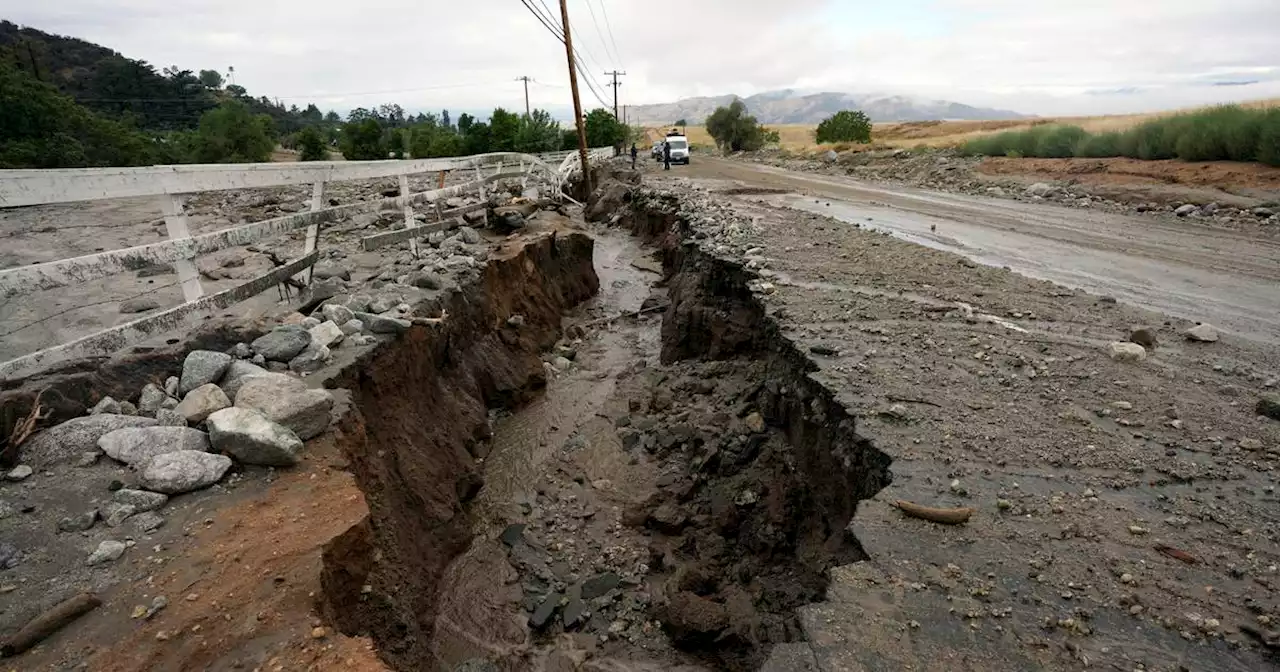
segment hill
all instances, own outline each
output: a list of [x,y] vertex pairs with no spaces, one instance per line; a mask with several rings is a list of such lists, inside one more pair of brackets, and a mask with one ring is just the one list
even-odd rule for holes
[[[942,120],[999,120],[1022,119],[1027,116],[1011,111],[976,107],[949,101],[920,99],[906,96],[828,92],[805,94],[789,89],[758,94],[742,99],[752,114],[763,124],[815,124],[840,110],[859,109],[868,114],[873,122],[900,122]],[[700,123],[718,107],[727,105],[739,96],[729,95],[690,98],[670,103],[629,107],[629,117],[634,123],[669,124],[679,119],[685,119],[690,123]]]

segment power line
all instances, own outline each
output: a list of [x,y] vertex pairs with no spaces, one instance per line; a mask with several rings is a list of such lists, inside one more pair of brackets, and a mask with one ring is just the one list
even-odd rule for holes
[[[320,99],[338,97],[350,97],[376,95],[388,95],[400,93],[486,86],[495,86],[495,82],[475,82],[402,89],[375,91],[357,92],[322,93],[277,96],[273,98],[290,100],[303,99]],[[75,98],[78,103],[186,103],[197,104],[212,103],[216,106],[216,101],[204,100],[196,98]],[[261,97],[247,96],[257,102]]]
[[619,60],[616,55],[610,56],[609,51],[609,46],[605,39],[604,33],[601,29],[593,9],[591,0],[582,0],[588,9],[595,29],[607,56],[613,59],[614,64],[617,65]]
[[607,4],[603,0],[599,0],[606,27],[608,31],[609,37],[613,47],[614,53],[619,65],[623,65],[621,61],[620,55],[607,13]]
[[[528,0],[520,0],[521,2],[560,43],[564,45],[563,28],[555,18],[544,0],[538,0],[547,14],[541,12]],[[575,70],[581,77],[589,90],[602,107],[609,107],[602,92],[597,87],[591,78],[587,77],[582,67],[583,57],[574,45],[572,51],[575,58]],[[573,29],[571,21],[569,28]]]

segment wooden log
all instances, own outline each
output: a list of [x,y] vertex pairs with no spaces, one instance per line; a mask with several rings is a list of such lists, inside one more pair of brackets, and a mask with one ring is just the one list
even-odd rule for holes
[[81,593],[62,602],[33,619],[0,646],[0,657],[9,657],[25,652],[59,630],[102,604],[101,600],[94,593]]

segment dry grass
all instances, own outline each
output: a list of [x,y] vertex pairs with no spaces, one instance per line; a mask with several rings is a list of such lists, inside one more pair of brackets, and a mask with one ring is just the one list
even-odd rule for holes
[[[1021,130],[1044,124],[1069,124],[1078,126],[1091,133],[1126,130],[1151,119],[1191,111],[1184,109],[1154,113],[1073,117],[1047,117],[1030,119],[995,121],[948,121],[892,122],[874,124],[873,137],[875,144],[896,147],[914,147],[922,145],[934,147],[958,146],[975,138],[1002,131]],[[782,148],[795,151],[811,150],[820,147],[814,140],[816,125],[806,124],[776,124],[766,126],[780,133]],[[703,126],[689,126],[687,132],[690,142],[699,146],[710,146],[714,144]],[[1241,103],[1242,107],[1253,108],[1280,107],[1280,98]],[[649,132],[652,139],[663,136],[662,129],[655,129]]]

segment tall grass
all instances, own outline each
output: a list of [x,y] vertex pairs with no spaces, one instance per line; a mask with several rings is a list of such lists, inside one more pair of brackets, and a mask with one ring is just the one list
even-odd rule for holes
[[1188,161],[1208,161],[1227,160],[1247,162],[1256,161],[1280,167],[1280,109],[1250,109],[1228,104],[1195,112],[1150,120],[1126,131],[1091,134],[1074,125],[1044,125],[1021,131],[1008,131],[974,139],[962,146],[965,152],[973,155],[1054,158],[1078,157],[1101,158],[1121,156],[1146,160],[1177,159]]

